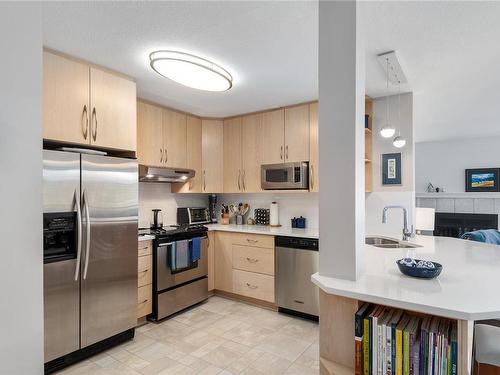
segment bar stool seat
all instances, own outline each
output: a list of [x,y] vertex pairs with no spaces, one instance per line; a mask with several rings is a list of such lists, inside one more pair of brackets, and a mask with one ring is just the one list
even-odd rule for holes
[[474,340],[474,344],[475,352],[474,357],[477,364],[475,373],[478,375],[500,375],[500,320],[489,320],[485,321],[479,321],[475,323]]

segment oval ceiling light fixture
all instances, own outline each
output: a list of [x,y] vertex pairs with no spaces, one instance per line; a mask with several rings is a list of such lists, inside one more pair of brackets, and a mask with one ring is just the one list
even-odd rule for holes
[[203,58],[190,54],[177,51],[165,50],[153,51],[149,56],[151,68],[162,76],[185,86],[201,90],[219,92],[229,90],[232,86],[233,79],[231,75],[228,71],[216,64]]
[[406,140],[402,137],[398,135],[393,140],[393,145],[397,148],[401,148],[405,146],[406,144]]

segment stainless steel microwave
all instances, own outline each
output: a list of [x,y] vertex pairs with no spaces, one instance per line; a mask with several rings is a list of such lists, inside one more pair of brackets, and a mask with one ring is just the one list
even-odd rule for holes
[[209,212],[208,208],[200,207],[177,207],[177,224],[182,225],[188,225],[203,224],[210,223]]
[[309,187],[308,162],[304,161],[300,162],[296,162],[261,165],[261,188],[264,190],[291,190],[308,189]]

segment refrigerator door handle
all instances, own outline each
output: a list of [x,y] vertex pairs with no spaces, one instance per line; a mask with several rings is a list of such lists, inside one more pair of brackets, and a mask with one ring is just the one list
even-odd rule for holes
[[86,197],[86,192],[84,189],[83,194],[83,201],[86,219],[86,241],[85,258],[85,262],[83,274],[83,279],[85,280],[87,275],[89,259],[90,243],[91,236],[90,235],[90,216],[89,212],[87,196]]
[[82,215],[80,203],[80,197],[77,189],[75,189],[74,196],[77,213],[77,255],[74,279],[76,281],[78,280],[80,268],[81,258],[82,236]]

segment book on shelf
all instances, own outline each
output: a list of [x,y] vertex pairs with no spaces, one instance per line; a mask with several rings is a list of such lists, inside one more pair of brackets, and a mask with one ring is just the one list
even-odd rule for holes
[[355,375],[456,375],[458,355],[457,350],[457,326],[456,321],[438,317],[426,316],[417,316],[399,309],[397,309],[364,303],[355,314]]

